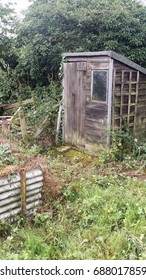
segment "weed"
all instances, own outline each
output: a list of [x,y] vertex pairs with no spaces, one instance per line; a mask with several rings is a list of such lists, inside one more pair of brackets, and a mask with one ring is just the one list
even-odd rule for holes
[[[109,164],[113,174],[101,174],[93,165],[92,168],[84,164],[75,159],[74,164],[63,156],[55,154],[51,152],[48,156],[48,168],[55,178],[57,177],[60,183],[60,191],[59,196],[51,197],[47,188],[45,196],[44,212],[37,213],[31,217],[30,221],[21,218],[11,225],[10,227],[2,224],[2,231],[3,237],[0,241],[0,259],[81,259],[88,259],[145,259],[146,254],[145,250],[146,244],[146,228],[145,224],[146,214],[145,188],[146,183],[127,177],[123,173],[118,174],[114,169],[114,165]],[[132,156],[128,154],[125,161],[119,162],[119,169],[129,167]],[[133,166],[137,167],[137,162],[132,162]],[[51,185],[49,177],[45,177]],[[103,165],[105,169],[107,165]]]
[[13,164],[18,164],[18,160],[16,159],[12,156],[12,152],[10,148],[10,145],[8,144],[4,144],[6,145],[0,146],[0,162],[6,164],[12,163]]
[[12,228],[11,224],[4,220],[1,220],[0,223],[0,237],[3,237],[1,238],[8,236],[11,232]]

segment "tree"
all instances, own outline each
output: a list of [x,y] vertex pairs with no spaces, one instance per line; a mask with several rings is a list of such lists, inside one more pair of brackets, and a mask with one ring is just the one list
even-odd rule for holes
[[146,24],[145,20],[146,16],[146,8],[134,0],[103,0],[99,1],[95,0],[77,0],[73,1],[69,0],[59,0],[55,1],[51,0],[36,0],[29,8],[25,18],[18,32],[17,46],[19,50],[19,63],[18,70],[29,78],[34,86],[37,84],[42,85],[46,85],[48,82],[48,75],[56,79],[61,59],[61,53],[68,51],[88,51],[113,50],[127,56],[131,59],[145,67],[146,65]]
[[15,13],[13,8],[10,3],[6,5],[2,5],[0,2],[0,57],[4,59],[7,63],[12,64],[13,67],[15,64],[13,57],[14,55],[14,41],[16,34],[16,29],[17,23],[18,21]]
[[13,8],[10,4],[8,5],[2,5],[0,2],[0,102],[7,102],[16,95],[16,83],[15,72],[14,70],[17,64],[17,56],[15,46],[16,29],[17,21],[16,15]]

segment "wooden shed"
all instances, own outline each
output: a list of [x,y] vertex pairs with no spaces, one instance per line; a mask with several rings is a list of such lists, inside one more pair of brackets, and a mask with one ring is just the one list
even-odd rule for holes
[[102,51],[98,52],[65,53],[64,56],[65,61],[64,64],[64,137],[65,142],[73,145],[84,146],[88,143],[106,144],[110,145],[110,134],[111,130],[122,129],[124,122],[128,125],[138,139],[146,136],[146,69],[124,57],[112,51]]

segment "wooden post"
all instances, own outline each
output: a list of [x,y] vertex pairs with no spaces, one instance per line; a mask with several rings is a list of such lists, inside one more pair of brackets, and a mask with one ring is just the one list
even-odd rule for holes
[[42,121],[41,127],[39,127],[34,135],[35,140],[37,137],[38,139],[40,135],[43,131],[45,127],[46,129],[46,126],[49,124],[50,120],[50,118],[48,115],[43,122]]
[[27,131],[27,127],[26,123],[23,109],[21,108],[19,112],[20,123],[22,138],[24,139],[26,135]]
[[26,174],[25,169],[21,169],[20,174],[20,185],[21,183],[20,187],[21,203],[21,214],[25,214],[26,210]]
[[59,109],[57,118],[57,122],[56,135],[56,142],[55,140],[56,144],[57,146],[58,144],[58,142],[59,138],[58,140],[59,133],[61,122],[61,113],[63,108],[62,103],[59,107]]
[[7,136],[10,130],[10,124],[7,119],[3,119],[2,122],[2,133]]

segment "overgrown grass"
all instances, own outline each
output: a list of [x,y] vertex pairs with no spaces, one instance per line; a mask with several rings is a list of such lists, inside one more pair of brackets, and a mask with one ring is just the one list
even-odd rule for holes
[[145,197],[146,183],[127,177],[123,174],[104,175],[99,173],[95,163],[91,161],[85,167],[85,161],[79,162],[75,156],[72,162],[65,159],[61,156],[48,158],[48,167],[52,169],[56,175],[60,178],[61,192],[59,196],[53,199],[48,195],[45,202],[47,211],[40,214],[33,215],[31,219],[20,219],[12,225],[1,222],[0,259],[96,259],[146,259],[146,202]]

